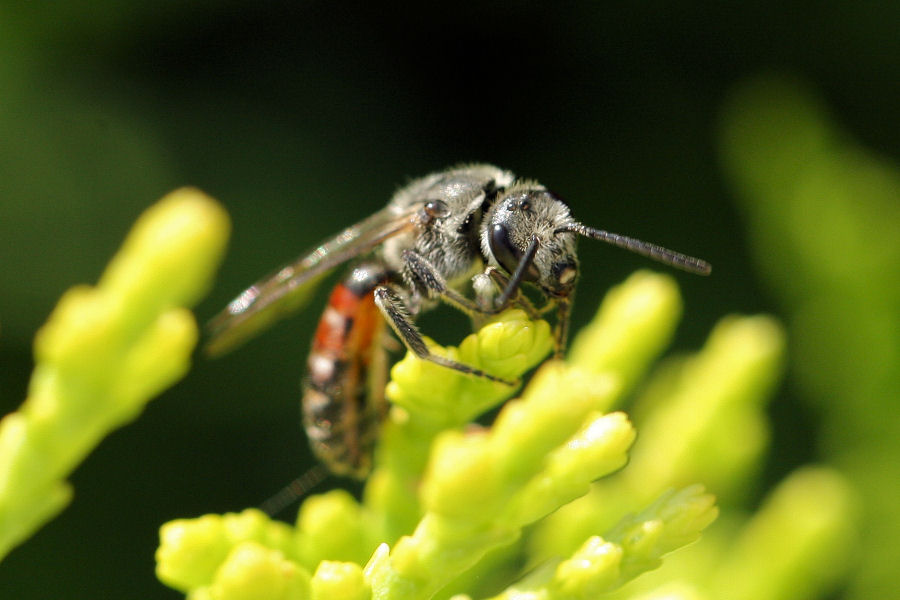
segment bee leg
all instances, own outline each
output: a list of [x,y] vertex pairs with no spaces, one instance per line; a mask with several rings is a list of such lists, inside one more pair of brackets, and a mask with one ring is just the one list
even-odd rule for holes
[[[426,258],[411,250],[405,250],[402,255],[406,265],[418,284],[425,288],[430,296],[435,296],[479,322],[486,317],[494,316],[512,306],[519,306],[533,319],[540,318],[540,312],[534,308],[530,301],[516,289],[514,294],[505,302],[499,303],[490,302],[482,304],[474,301],[448,286],[444,278]],[[504,278],[501,290],[507,286],[509,280]],[[487,267],[495,271],[494,267]]]
[[471,366],[431,353],[426,344],[424,339],[412,321],[407,309],[399,295],[389,287],[382,286],[375,289],[374,294],[376,304],[394,331],[407,348],[419,358],[466,374],[484,378],[511,386],[516,386],[517,382],[504,379],[487,373]]
[[[530,319],[537,320],[544,314],[554,307],[555,303],[552,299],[547,302],[539,309],[523,294],[517,289],[514,295],[512,295],[506,305],[498,305],[494,310],[498,312],[508,308],[508,306],[515,306],[520,308],[526,312]],[[507,276],[494,266],[488,266],[483,273],[496,285],[498,290],[502,291],[508,287],[510,280]]]
[[496,314],[494,310],[484,308],[448,286],[445,279],[430,262],[415,251],[407,249],[402,252],[402,257],[406,266],[417,284],[424,288],[430,297],[437,297],[462,312],[472,317]]

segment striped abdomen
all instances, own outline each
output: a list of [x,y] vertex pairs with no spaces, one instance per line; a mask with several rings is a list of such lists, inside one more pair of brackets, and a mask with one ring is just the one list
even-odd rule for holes
[[388,272],[382,264],[368,262],[355,267],[344,280],[336,285],[318,325],[308,359],[302,404],[304,426],[314,454],[335,474],[363,478],[371,469],[372,453],[385,407],[383,394],[386,377],[386,357],[381,342],[385,324],[374,301],[373,290],[388,281]]

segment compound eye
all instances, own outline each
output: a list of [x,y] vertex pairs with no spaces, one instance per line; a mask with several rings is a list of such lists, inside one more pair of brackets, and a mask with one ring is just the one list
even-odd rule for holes
[[[506,227],[501,224],[496,224],[492,227],[489,239],[489,243],[490,249],[494,257],[501,266],[510,274],[514,273],[523,256],[523,252],[513,245],[509,237],[509,233]],[[530,264],[524,273],[523,280],[528,281],[536,281],[538,278],[538,274],[533,264]]]
[[512,244],[509,238],[508,229],[504,226],[496,223],[492,228],[489,240],[490,249],[494,257],[497,261],[508,273],[512,273],[515,269],[522,254]]

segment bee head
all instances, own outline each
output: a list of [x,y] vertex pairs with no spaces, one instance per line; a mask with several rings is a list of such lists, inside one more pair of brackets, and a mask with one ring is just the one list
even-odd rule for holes
[[534,284],[549,296],[559,298],[569,296],[574,288],[578,277],[578,264],[576,252],[576,233],[565,228],[573,223],[568,206],[544,187],[533,183],[517,184],[504,192],[493,206],[482,234],[482,250],[492,264],[501,268],[515,279],[519,271],[519,280]]
[[539,184],[532,182],[522,182],[514,185],[502,193],[491,207],[482,232],[482,252],[492,265],[499,267],[510,274],[513,286],[523,281],[535,284],[549,297],[561,301],[572,295],[579,273],[576,246],[577,237],[582,236],[605,242],[691,273],[708,275],[712,268],[706,261],[634,238],[586,226],[573,219],[567,205],[558,197]]

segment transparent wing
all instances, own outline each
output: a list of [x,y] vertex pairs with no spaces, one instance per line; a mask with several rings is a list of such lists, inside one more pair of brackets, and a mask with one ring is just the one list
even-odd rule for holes
[[346,229],[300,258],[246,289],[207,323],[208,340],[203,350],[209,355],[217,356],[227,352],[255,336],[282,318],[296,311],[304,305],[320,280],[334,268],[347,261],[370,250],[390,237],[414,229],[420,205],[412,205],[407,212],[400,213],[387,207],[355,225]]

